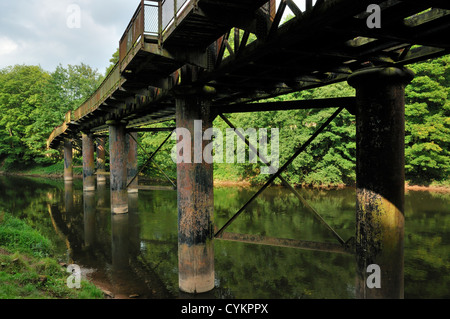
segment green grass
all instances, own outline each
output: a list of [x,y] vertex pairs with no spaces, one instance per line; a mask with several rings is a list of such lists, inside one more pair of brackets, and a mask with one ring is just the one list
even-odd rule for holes
[[[5,167],[1,167],[0,170],[5,173],[16,173],[26,175],[31,175],[48,176],[55,175],[62,176],[64,171],[64,161],[59,162],[54,164],[43,165],[45,164],[21,165],[17,165]],[[75,175],[81,175],[82,171],[81,164],[77,163],[73,163],[76,167],[72,168]]]
[[32,228],[23,221],[3,212],[0,212],[0,246],[10,251],[18,252],[28,254],[35,257],[45,257],[49,256],[52,250],[52,243],[46,238],[39,233],[39,232]]
[[80,289],[72,289],[67,286],[67,279],[71,274],[52,257],[52,243],[36,231],[21,220],[14,217],[4,212],[0,212],[0,299],[99,299],[103,298],[103,292],[88,281],[82,280]]

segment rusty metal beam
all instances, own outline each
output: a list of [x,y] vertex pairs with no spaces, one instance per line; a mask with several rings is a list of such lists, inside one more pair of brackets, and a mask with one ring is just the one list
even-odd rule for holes
[[175,127],[168,127],[166,128],[135,128],[127,129],[127,132],[131,133],[138,132],[172,132],[177,128]]
[[344,97],[340,98],[332,98],[308,100],[283,101],[275,102],[253,103],[245,103],[233,104],[225,106],[219,106],[217,112],[220,113],[244,113],[255,112],[278,111],[284,110],[305,109],[314,109],[337,108],[341,107],[352,108],[356,105],[356,101],[355,97]]

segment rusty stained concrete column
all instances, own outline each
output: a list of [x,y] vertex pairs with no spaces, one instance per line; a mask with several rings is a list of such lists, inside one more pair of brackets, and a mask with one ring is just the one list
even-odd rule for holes
[[73,181],[73,151],[72,144],[71,140],[65,138],[64,143],[64,181],[69,182]]
[[[179,284],[180,291],[190,293],[202,293],[214,289],[214,272],[213,213],[214,202],[213,197],[213,164],[208,164],[203,159],[201,163],[194,163],[194,120],[202,120],[202,135],[206,129],[212,127],[212,122],[210,118],[210,104],[195,95],[186,95],[176,100],[176,120],[177,128],[186,128],[192,134],[190,143],[183,144],[188,147],[181,150],[178,142],[177,158],[185,152],[191,152],[191,163],[177,163],[178,229]],[[201,151],[209,141],[203,141],[202,136],[196,137],[202,144]],[[178,137],[180,142],[182,138]]]
[[[360,71],[350,77],[348,81],[350,85],[356,88],[357,105],[356,110],[356,202],[356,260],[357,264],[356,285],[356,297],[361,299],[384,298],[404,298],[404,260],[403,256],[404,248],[404,191],[405,187],[404,160],[405,114],[405,86],[413,79],[414,75],[410,70],[392,67],[367,69]],[[381,288],[369,287],[366,279],[373,280],[372,274],[376,275],[372,270],[368,271],[368,266],[376,263],[380,268],[380,278]]]
[[127,185],[127,167],[126,158],[127,160],[126,151],[126,124],[119,121],[107,121],[106,125],[109,125],[110,165],[110,181],[111,203],[111,214],[121,214],[128,213],[128,196],[126,187]]
[[82,133],[82,146],[83,168],[83,191],[95,191],[95,173],[94,150],[94,142],[92,134],[86,134]]
[[127,164],[127,186],[134,177],[134,179],[132,183],[128,186],[128,193],[138,193],[138,177],[135,177],[139,171],[138,168],[138,143],[137,145],[138,133],[136,132],[131,132],[127,134],[126,139]]
[[97,184],[98,186],[106,183],[106,176],[103,174],[106,172],[105,167],[105,157],[106,153],[105,146],[105,138],[100,136],[97,140],[96,146],[97,146],[96,152],[97,158]]

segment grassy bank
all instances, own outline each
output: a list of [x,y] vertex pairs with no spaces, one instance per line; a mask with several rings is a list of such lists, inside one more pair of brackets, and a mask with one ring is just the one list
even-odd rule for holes
[[[59,162],[51,165],[41,165],[19,166],[5,168],[1,168],[0,172],[6,174],[20,175],[29,176],[52,177],[62,177],[64,173],[64,162]],[[82,169],[79,165],[73,168],[74,175],[82,175]]]
[[9,214],[4,212],[0,212],[0,299],[99,299],[103,298],[103,292],[87,281],[82,280],[80,289],[72,289],[67,286],[67,279],[70,275],[62,265],[52,256],[53,252],[52,243],[38,232],[21,220],[16,218]]

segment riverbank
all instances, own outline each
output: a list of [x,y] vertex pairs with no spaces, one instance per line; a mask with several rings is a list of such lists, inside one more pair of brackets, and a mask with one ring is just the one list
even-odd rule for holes
[[59,261],[52,253],[52,242],[22,220],[0,210],[0,299],[104,299],[104,293],[89,281],[81,278],[80,289],[70,288],[67,283],[70,274],[67,270],[67,264]]

